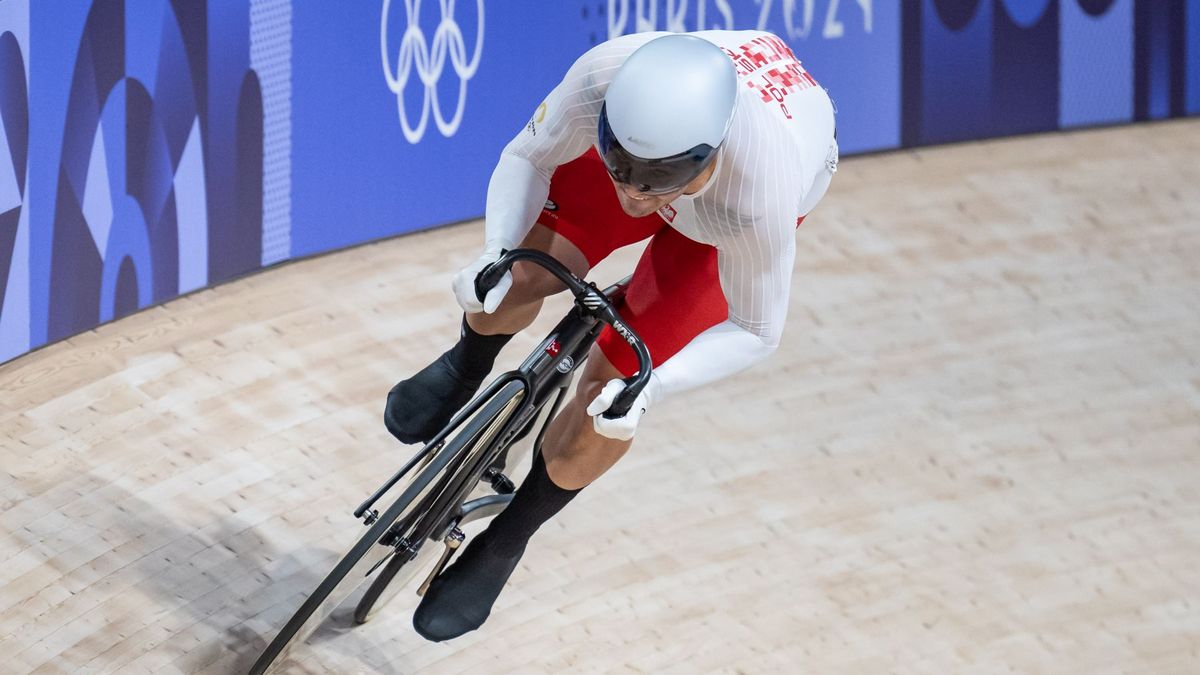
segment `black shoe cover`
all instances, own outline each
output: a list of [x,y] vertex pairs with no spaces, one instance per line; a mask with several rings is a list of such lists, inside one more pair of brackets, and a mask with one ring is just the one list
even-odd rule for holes
[[426,443],[446,425],[457,411],[467,403],[478,389],[482,382],[465,379],[451,363],[447,352],[414,376],[399,383],[389,391],[384,416],[385,426],[397,439],[407,444]]
[[511,557],[501,557],[487,550],[486,531],[468,544],[459,559],[433,581],[414,613],[413,624],[416,631],[427,640],[439,642],[455,638],[480,627],[488,617],[495,601],[517,565],[524,550]]

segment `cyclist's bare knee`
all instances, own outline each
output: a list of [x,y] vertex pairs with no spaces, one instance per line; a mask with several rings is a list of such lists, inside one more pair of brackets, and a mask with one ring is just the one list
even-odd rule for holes
[[622,377],[620,371],[610,364],[598,347],[593,346],[579,383],[575,397],[553,422],[542,447],[550,479],[564,489],[576,489],[589,484],[613,466],[627,451],[633,441],[620,441],[601,436],[594,429],[592,420],[585,409],[611,379]]
[[599,442],[614,442],[594,432],[591,419],[586,412],[588,405],[599,395],[606,384],[613,379],[622,378],[623,374],[609,362],[599,347],[593,344],[579,380],[574,396],[560,415],[562,422],[556,421],[547,440],[547,445],[554,446],[555,455],[572,455]]
[[[582,252],[569,240],[540,224],[536,224],[521,243],[521,247],[543,251],[560,261],[577,276],[584,278],[589,270],[588,261]],[[561,282],[542,267],[532,263],[520,262],[513,267],[514,284],[510,292],[516,304],[525,304],[536,301],[565,290]]]
[[[468,322],[474,330],[484,334],[504,333],[509,334],[519,332],[533,322],[540,310],[543,299],[564,289],[556,277],[535,264],[520,262],[513,267],[513,285],[498,309],[494,314],[475,313],[468,316]],[[546,252],[558,260],[578,277],[585,277],[589,270],[587,258],[572,242],[544,226],[536,223],[519,246]]]
[[611,364],[599,346],[593,345],[577,386],[576,397],[584,408],[599,395],[606,384],[613,379],[619,379],[624,377],[623,373]]

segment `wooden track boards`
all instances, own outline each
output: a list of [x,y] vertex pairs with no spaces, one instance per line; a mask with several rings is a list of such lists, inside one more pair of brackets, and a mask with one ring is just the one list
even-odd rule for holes
[[[959,145],[846,160],[826,201],[801,229],[789,324],[782,349],[766,364],[714,387],[666,401],[648,415],[631,454],[539,533],[485,629],[448,644],[426,644],[408,627],[415,596],[403,595],[373,623],[350,631],[344,614],[314,638],[304,672],[372,673],[461,672],[481,666],[493,672],[1160,673],[1200,673],[1200,172],[1200,120]],[[408,236],[293,264],[171,302],[0,366],[0,645],[5,673],[241,673],[361,528],[349,513],[410,452],[390,439],[379,420],[387,388],[436,356],[454,340],[459,313],[448,289],[451,273],[472,259],[481,239],[477,223]],[[632,268],[637,250],[618,253],[592,276],[607,283]],[[501,360],[513,365],[539,338],[537,329],[513,342]],[[545,330],[566,305],[551,302],[536,328]]]

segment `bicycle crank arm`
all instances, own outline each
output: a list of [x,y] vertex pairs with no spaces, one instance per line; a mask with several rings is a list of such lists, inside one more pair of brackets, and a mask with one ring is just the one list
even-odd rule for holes
[[445,539],[446,548],[428,576],[418,589],[417,595],[423,597],[426,592],[433,581],[443,570],[449,561],[455,551],[465,539],[464,533],[459,529],[456,526]]

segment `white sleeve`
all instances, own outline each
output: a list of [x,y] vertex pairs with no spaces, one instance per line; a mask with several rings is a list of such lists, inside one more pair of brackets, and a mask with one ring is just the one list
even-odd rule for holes
[[725,209],[707,208],[698,213],[701,226],[717,247],[720,281],[729,306],[728,319],[702,333],[653,372],[661,395],[671,394],[708,384],[750,367],[767,358],[779,345],[786,319],[795,257],[797,217],[816,200],[807,199],[817,187],[822,194],[829,181],[805,180],[800,163],[787,151],[788,145],[752,131],[770,128],[751,119],[731,131],[731,165],[738,167],[726,184],[716,185]]
[[779,221],[745,229],[745,234],[718,250],[718,265],[722,284],[729,306],[729,319],[701,333],[680,351],[653,371],[654,389],[652,399],[684,391],[717,381],[755,365],[770,356],[778,346],[786,317],[791,276],[795,254],[794,226]]
[[580,156],[595,142],[599,113],[607,87],[616,71],[626,58],[645,39],[631,40],[626,36],[595,46],[578,59],[567,72],[563,79],[537,108],[524,128],[505,148],[490,180],[486,204],[486,247],[490,250],[515,248],[531,229],[547,198],[550,180],[555,168]]
[[647,394],[651,403],[671,395],[712,383],[746,369],[764,360],[774,352],[775,347],[767,344],[758,337],[727,320],[702,332],[679,352],[652,371],[651,384],[647,386]]

